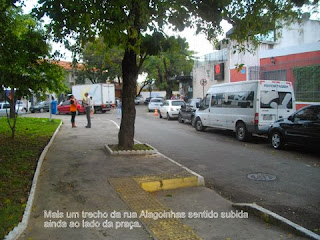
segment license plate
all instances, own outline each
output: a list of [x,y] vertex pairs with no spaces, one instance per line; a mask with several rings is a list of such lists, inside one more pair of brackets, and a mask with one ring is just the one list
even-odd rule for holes
[[263,120],[272,120],[272,115],[270,114],[267,115],[266,113],[264,116],[263,114]]

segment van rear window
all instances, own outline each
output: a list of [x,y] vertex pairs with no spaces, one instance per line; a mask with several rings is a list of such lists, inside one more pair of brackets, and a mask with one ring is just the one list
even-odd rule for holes
[[267,91],[261,91],[260,102],[260,108],[277,109],[291,109],[293,108],[292,103],[292,93],[290,92],[285,92]]

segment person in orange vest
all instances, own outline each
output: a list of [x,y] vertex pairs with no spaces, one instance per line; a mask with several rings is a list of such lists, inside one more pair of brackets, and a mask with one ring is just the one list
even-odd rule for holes
[[72,94],[70,97],[70,106],[71,118],[72,128],[76,128],[75,121],[76,114],[77,112],[77,108],[78,102],[74,97]]

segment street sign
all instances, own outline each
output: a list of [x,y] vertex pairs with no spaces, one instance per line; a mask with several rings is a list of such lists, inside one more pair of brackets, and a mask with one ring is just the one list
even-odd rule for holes
[[201,79],[200,82],[201,85],[204,86],[207,84],[207,80],[205,79]]

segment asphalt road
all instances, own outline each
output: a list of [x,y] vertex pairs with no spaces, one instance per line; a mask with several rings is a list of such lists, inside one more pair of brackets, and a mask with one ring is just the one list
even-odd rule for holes
[[[212,188],[225,197],[235,202],[255,202],[309,229],[319,233],[320,229],[320,152],[312,151],[303,148],[291,147],[281,151],[272,149],[265,138],[255,137],[250,143],[237,142],[233,132],[213,129],[209,129],[204,132],[198,132],[189,124],[182,124],[175,120],[167,121],[147,112],[146,106],[137,106],[135,138],[140,141],[149,143],[162,153],[205,177],[206,186]],[[264,173],[273,175],[277,178],[272,181],[257,181],[249,179],[248,175],[253,173]]]
[[[312,151],[303,148],[291,147],[281,151],[272,149],[265,138],[255,137],[249,144],[237,141],[233,132],[211,129],[199,133],[189,124],[182,124],[175,120],[168,121],[155,116],[154,113],[149,113],[145,105],[136,106],[137,112],[135,127],[135,137],[138,141],[149,143],[162,153],[198,173],[204,176],[207,187],[215,189],[218,193],[234,202],[254,202],[271,210],[319,234],[320,228],[320,152]],[[248,175],[254,173],[265,173],[277,177],[272,181],[257,181],[249,179]],[[118,122],[116,109],[104,114],[95,114],[93,118],[104,120],[110,119]],[[69,121],[70,116],[55,116]],[[48,113],[43,113],[43,117],[47,117]],[[86,116],[77,116],[83,118]]]

